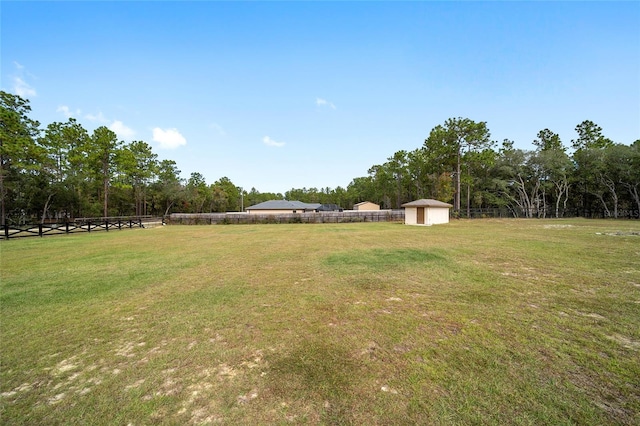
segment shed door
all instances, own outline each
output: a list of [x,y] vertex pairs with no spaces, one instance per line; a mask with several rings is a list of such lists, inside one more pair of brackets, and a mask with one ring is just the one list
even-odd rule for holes
[[425,222],[424,207],[418,207],[417,210],[417,224],[424,224]]

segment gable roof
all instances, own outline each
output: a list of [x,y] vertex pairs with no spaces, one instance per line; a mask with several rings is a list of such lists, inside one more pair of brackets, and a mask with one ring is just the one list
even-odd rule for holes
[[364,201],[356,204],[354,204],[354,208],[356,206],[364,205],[365,204],[369,204],[378,205],[378,204],[368,201]]
[[321,206],[321,204],[304,203],[299,201],[277,200],[270,200],[255,205],[250,207],[246,208],[246,210],[313,210]]
[[321,204],[315,209],[319,212],[324,211],[343,211],[343,209],[339,206],[335,204]]
[[432,207],[445,208],[449,208],[453,207],[453,205],[436,200],[432,199],[420,199],[408,203],[402,204],[401,207]]

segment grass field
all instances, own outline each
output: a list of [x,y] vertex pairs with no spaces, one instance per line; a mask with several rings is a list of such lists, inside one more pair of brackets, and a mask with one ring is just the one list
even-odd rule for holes
[[563,425],[640,424],[640,221],[555,220],[473,220],[431,227],[412,227],[390,223],[291,225],[183,226],[0,241],[1,294],[0,424],[80,424],[103,425],[190,424],[347,424],[370,425],[432,424],[484,424]]

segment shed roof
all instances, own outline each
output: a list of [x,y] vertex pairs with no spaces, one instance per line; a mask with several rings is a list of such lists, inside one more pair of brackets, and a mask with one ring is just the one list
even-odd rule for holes
[[368,201],[362,201],[364,202],[360,202],[356,204],[353,205],[355,206],[353,207],[362,205],[367,204],[371,204],[378,205],[378,204]]
[[408,203],[402,204],[401,207],[429,207],[446,208],[450,208],[454,206],[447,203],[432,199],[420,199]]
[[316,204],[304,203],[299,201],[277,200],[270,200],[255,205],[247,208],[246,210],[312,210],[318,208],[321,204]]

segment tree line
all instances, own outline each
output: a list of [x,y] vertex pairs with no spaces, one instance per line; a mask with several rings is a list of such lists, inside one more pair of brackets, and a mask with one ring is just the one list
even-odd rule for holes
[[398,151],[383,164],[372,166],[367,177],[355,179],[352,185],[360,185],[364,198],[374,198],[388,208],[397,208],[403,203],[416,198],[435,198],[453,203],[455,213],[470,216],[471,210],[498,208],[508,210],[513,216],[524,217],[601,216],[618,218],[622,216],[639,218],[640,212],[640,139],[629,145],[617,143],[603,135],[602,128],[588,119],[575,126],[576,137],[567,148],[558,134],[548,129],[540,130],[533,141],[534,150],[516,149],[513,141],[507,139],[500,143],[491,140],[487,122],[475,122],[467,118],[452,118],[433,128],[422,146],[412,151]]
[[602,214],[610,217],[629,216],[638,217],[640,210],[640,139],[629,145],[616,143],[604,136],[599,126],[587,119],[576,127],[577,138],[571,141],[571,154],[558,135],[548,129],[541,130],[533,142],[535,150],[515,149],[513,141],[505,140],[500,144],[491,140],[487,122],[476,122],[467,118],[452,118],[432,129],[422,146],[412,151],[397,151],[382,164],[371,166],[367,176],[354,178],[346,188],[294,188],[284,193],[261,193],[255,187],[247,191],[235,185],[225,176],[208,185],[201,173],[195,172],[183,180],[175,160],[159,160],[149,144],[143,141],[122,142],[108,127],[99,127],[90,133],[74,119],[43,126],[31,117],[30,101],[3,91],[0,95],[0,205],[2,224],[53,220],[58,221],[81,217],[148,215],[166,215],[172,212],[194,213],[240,211],[245,207],[272,199],[286,199],[314,203],[329,203],[348,208],[361,201],[372,201],[384,208],[400,208],[401,204],[419,198],[433,198],[453,203],[455,214],[470,215],[472,209],[502,208],[519,217],[552,217]]

